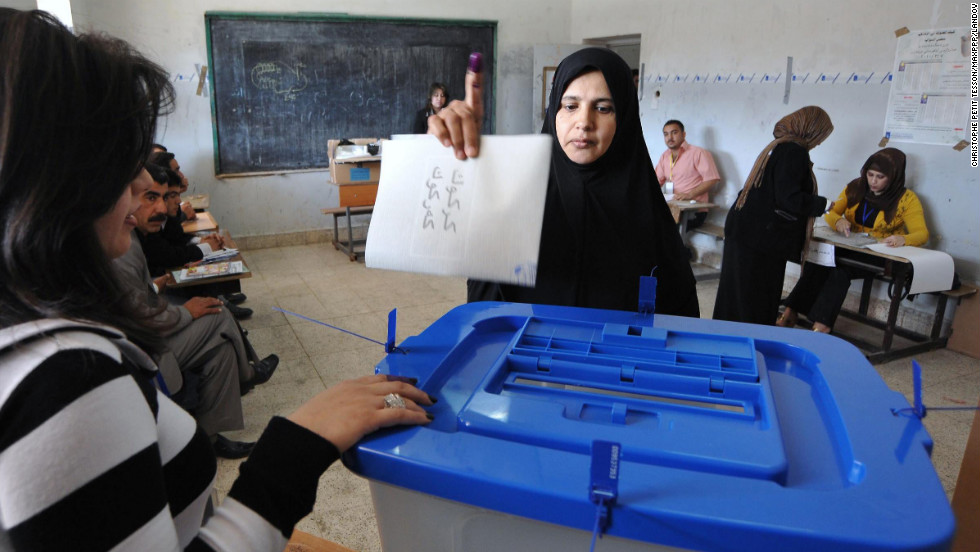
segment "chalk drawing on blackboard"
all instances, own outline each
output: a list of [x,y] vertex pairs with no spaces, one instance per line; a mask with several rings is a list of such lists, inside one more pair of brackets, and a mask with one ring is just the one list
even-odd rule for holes
[[433,81],[445,82],[455,98],[463,95],[465,71],[450,68],[465,67],[471,51],[485,51],[485,134],[493,132],[495,57],[496,22],[487,21],[427,20],[307,14],[260,14],[208,12],[205,16],[207,23],[216,175],[228,176],[326,168],[328,164],[325,145],[328,140],[342,137],[385,136],[408,131]]
[[309,80],[302,70],[307,66],[301,62],[296,62],[291,66],[282,62],[261,62],[254,65],[250,72],[250,78],[253,85],[261,90],[268,90],[279,96],[285,101],[294,101],[299,93],[306,89],[309,84]]

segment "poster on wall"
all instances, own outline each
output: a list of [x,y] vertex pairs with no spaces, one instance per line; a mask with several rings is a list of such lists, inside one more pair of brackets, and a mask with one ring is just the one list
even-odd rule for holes
[[907,32],[898,38],[890,93],[883,136],[889,141],[944,145],[956,145],[966,138],[970,109],[970,48],[969,29],[965,27]]

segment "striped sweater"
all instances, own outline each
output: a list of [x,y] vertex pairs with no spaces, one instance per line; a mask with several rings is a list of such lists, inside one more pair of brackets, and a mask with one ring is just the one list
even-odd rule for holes
[[283,418],[273,418],[222,505],[203,523],[216,471],[216,461],[207,438],[191,417],[150,383],[156,369],[147,356],[112,329],[61,320],[45,320],[0,330],[0,550],[283,550],[295,523],[312,510],[318,478],[340,454],[331,443]]

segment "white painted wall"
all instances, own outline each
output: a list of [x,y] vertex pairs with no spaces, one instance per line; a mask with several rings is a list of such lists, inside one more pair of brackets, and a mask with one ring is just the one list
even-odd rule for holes
[[[825,107],[836,123],[836,132],[812,154],[822,192],[834,197],[878,146],[886,105],[887,85],[794,85],[788,105],[783,103],[782,80],[775,85],[665,84],[656,109],[651,102],[657,74],[756,74],[785,72],[787,56],[793,56],[795,73],[887,73],[892,67],[895,47],[894,30],[906,26],[913,29],[969,25],[968,3],[939,0],[746,0],[691,0],[681,3],[658,0],[606,0],[600,4],[585,0],[497,1],[376,0],[357,3],[356,14],[498,20],[497,130],[502,134],[534,132],[540,127],[532,122],[536,103],[532,45],[577,43],[592,37],[641,33],[641,62],[646,64],[645,96],[641,104],[641,115],[652,157],[663,151],[660,128],[664,120],[677,117],[687,123],[689,141],[713,150],[725,181],[715,198],[728,206],[762,146],[770,140],[773,123],[783,115],[810,102]],[[326,174],[318,172],[223,180],[214,179],[209,98],[195,95],[196,80],[176,80],[179,98],[176,110],[165,122],[160,139],[177,153],[196,193],[211,193],[215,214],[235,235],[248,236],[293,232],[326,227],[319,208],[337,204],[336,189],[325,185]],[[160,63],[176,77],[189,78],[206,59],[204,10],[345,12],[352,4],[338,0],[244,0],[233,2],[226,0],[72,0],[76,28],[105,31],[126,39]],[[924,201],[934,246],[951,254],[965,280],[980,280],[980,183],[976,172],[969,167],[968,154],[937,146],[895,144],[909,155],[909,183]],[[35,3],[28,0],[0,0],[0,5],[29,8]],[[724,219],[724,211],[712,215],[716,223]]]
[[36,9],[37,5],[35,0],[0,0],[0,7],[11,8],[22,10],[29,10]]
[[[969,25],[969,3],[938,0],[738,0],[726,1],[607,0],[600,10],[590,1],[572,0],[571,43],[591,37],[641,33],[641,62],[646,64],[645,94],[641,104],[641,117],[650,154],[655,160],[664,149],[661,130],[663,122],[674,117],[685,122],[689,141],[713,151],[724,182],[713,198],[726,207],[713,214],[710,220],[720,224],[760,150],[772,139],[772,127],[780,117],[802,106],[816,104],[827,110],[835,124],[835,131],[825,143],[811,152],[822,195],[834,197],[857,175],[865,159],[877,149],[883,127],[889,86],[879,80],[893,68],[896,28],[923,29]],[[958,272],[966,280],[980,280],[980,173],[970,166],[968,151],[955,152],[950,147],[893,143],[909,155],[907,182],[923,201],[932,238],[930,246],[953,255]],[[783,103],[784,79],[775,84],[665,84],[656,109],[652,103],[657,75],[732,75],[733,83],[740,73],[760,75],[786,73],[787,56],[792,56],[794,74],[842,73],[841,82],[852,73],[876,73],[870,84],[793,85],[788,105]]]
[[207,65],[204,20],[204,11],[275,12],[348,12],[355,15],[498,20],[498,34],[496,108],[498,134],[531,133],[531,79],[533,43],[567,43],[570,20],[568,0],[497,0],[490,2],[471,0],[452,2],[441,0],[371,0],[354,3],[337,0],[169,0],[165,2],[146,0],[71,0],[77,28],[104,31],[127,40],[168,70],[177,80],[178,101],[175,112],[165,121],[159,140],[174,151],[191,183],[191,193],[210,193],[213,214],[236,236],[266,235],[326,228],[328,220],[319,209],[339,204],[336,187],[326,185],[326,171],[219,180],[214,177],[210,99],[196,95],[197,80],[186,80],[196,72],[196,65]]

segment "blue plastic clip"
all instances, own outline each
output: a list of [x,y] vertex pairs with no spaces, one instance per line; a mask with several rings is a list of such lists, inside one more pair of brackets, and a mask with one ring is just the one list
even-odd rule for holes
[[655,310],[657,282],[657,278],[652,275],[656,268],[655,266],[649,276],[641,276],[639,286],[638,311],[641,314],[653,314]]
[[918,362],[914,360],[912,361],[913,373],[913,405],[911,408],[891,409],[894,416],[904,412],[910,412],[919,419],[923,419],[927,414],[929,410],[946,410],[950,411],[959,410],[978,410],[980,408],[969,406],[960,407],[944,406],[927,408],[923,400],[922,369]]
[[396,350],[395,344],[396,336],[396,332],[397,308],[390,310],[388,317],[387,337],[385,345],[385,352],[390,353]]
[[282,309],[278,307],[272,307],[273,310],[330,328],[347,334],[356,337],[384,346],[386,353],[399,352],[406,355],[406,351],[394,345],[395,335],[395,313],[396,309],[389,313],[388,335],[387,344],[339,327],[296,313]]
[[593,534],[591,548],[594,552],[596,540],[606,529],[610,525],[611,509],[615,502],[618,495],[618,483],[620,467],[621,445],[617,443],[605,441],[592,441],[590,492],[590,501],[597,505],[596,519]]

